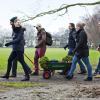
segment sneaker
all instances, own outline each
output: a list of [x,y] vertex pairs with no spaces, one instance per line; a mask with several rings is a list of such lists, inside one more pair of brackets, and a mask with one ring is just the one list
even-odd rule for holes
[[73,79],[73,75],[71,76],[67,75],[69,76],[66,76],[66,79],[70,80]]
[[38,72],[34,72],[30,75],[33,76],[38,76],[40,74]]
[[84,79],[84,81],[92,81],[92,77],[86,77],[88,78]]

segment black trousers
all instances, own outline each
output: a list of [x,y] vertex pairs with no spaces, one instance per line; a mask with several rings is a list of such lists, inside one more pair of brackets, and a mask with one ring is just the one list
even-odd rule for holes
[[12,51],[10,55],[8,60],[7,71],[6,75],[9,76],[10,74],[10,72],[12,67],[12,63],[17,57],[17,59],[21,64],[23,68],[25,75],[28,76],[29,74],[30,69],[26,63],[25,64],[24,57],[23,53],[24,55],[24,53],[20,51]]
[[12,63],[12,75],[16,76],[17,74],[17,67],[18,63],[17,58],[15,58]]

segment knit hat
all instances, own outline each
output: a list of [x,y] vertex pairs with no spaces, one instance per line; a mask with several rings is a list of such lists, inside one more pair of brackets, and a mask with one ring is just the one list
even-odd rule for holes
[[11,22],[15,23],[13,22],[17,19],[16,15],[14,18],[13,16],[10,20],[10,22]]

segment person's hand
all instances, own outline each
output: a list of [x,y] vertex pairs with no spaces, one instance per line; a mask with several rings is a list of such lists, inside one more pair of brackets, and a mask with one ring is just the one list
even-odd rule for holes
[[66,50],[66,47],[64,47],[64,50]]
[[36,47],[35,45],[35,48],[39,48],[38,44]]
[[11,43],[6,43],[5,45],[7,48],[10,44]]

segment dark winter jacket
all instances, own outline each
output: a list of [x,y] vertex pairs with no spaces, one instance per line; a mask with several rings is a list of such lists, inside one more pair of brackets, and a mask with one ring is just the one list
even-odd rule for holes
[[67,47],[69,48],[73,48],[74,49],[76,45],[75,38],[76,40],[76,30],[73,28],[74,29],[70,30],[68,41],[68,44],[64,47],[68,48]]
[[76,37],[76,46],[74,50],[75,53],[76,51],[76,55],[80,58],[84,57],[88,57],[89,55],[89,49],[87,43],[88,42],[87,39],[87,35],[84,29],[81,29],[75,33],[77,34]]
[[19,51],[24,52],[24,47],[25,43],[24,34],[25,29],[21,27],[17,28],[14,28],[13,31],[13,35],[12,33],[13,40],[10,42],[10,46],[11,44],[13,48],[13,51]]

